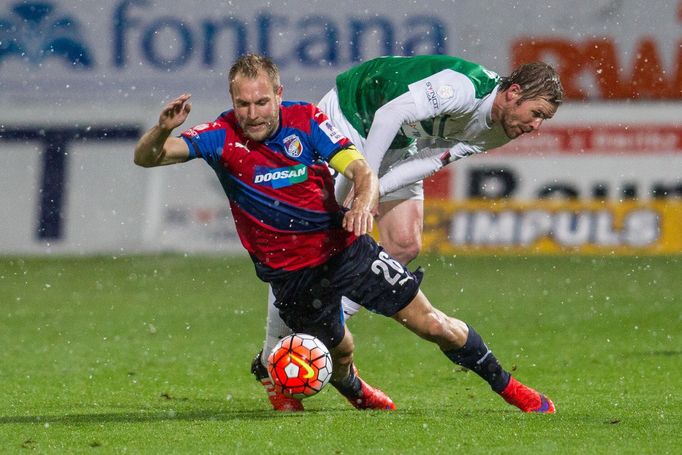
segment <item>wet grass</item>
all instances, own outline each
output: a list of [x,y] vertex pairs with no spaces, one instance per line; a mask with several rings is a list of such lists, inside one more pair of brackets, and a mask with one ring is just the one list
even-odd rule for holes
[[682,403],[680,370],[682,313],[679,257],[608,258],[594,257],[421,257],[417,262],[428,268],[423,288],[437,307],[474,325],[505,365],[520,379],[552,396],[560,412],[554,416],[523,415],[508,406],[474,375],[448,363],[438,351],[387,319],[364,312],[349,323],[356,340],[356,359],[364,378],[386,390],[398,405],[397,413],[356,412],[331,388],[306,401],[307,413],[283,416],[270,410],[263,393],[248,371],[252,355],[260,348],[265,323],[265,286],[256,279],[249,261],[243,258],[147,256],[141,257],[37,258],[0,258],[0,445],[5,453],[80,453],[93,451],[116,453],[417,453],[426,450],[443,453],[671,453],[679,452]]

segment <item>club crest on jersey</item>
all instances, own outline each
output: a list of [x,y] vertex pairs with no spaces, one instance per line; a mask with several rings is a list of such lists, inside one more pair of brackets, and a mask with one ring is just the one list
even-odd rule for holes
[[303,149],[301,142],[298,136],[294,134],[285,137],[283,141],[286,150],[286,154],[293,158],[297,158],[297,157],[301,156]]
[[441,99],[448,99],[453,97],[454,95],[454,89],[452,86],[448,85],[444,85],[439,87],[437,91],[438,95]]
[[254,175],[254,184],[263,185],[277,189],[289,186],[306,181],[308,177],[307,168],[303,163],[295,166],[279,168],[270,168],[263,166],[257,166]]

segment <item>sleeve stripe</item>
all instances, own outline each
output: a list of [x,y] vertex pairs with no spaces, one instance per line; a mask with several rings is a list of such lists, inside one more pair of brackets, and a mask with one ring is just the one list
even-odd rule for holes
[[362,155],[353,144],[348,147],[340,150],[331,158],[329,162],[332,167],[339,172],[343,174],[348,165],[352,162],[359,159],[365,159],[363,155]]
[[[203,158],[202,153],[198,145],[194,140],[187,137],[181,134],[180,138],[182,138],[187,144],[190,150],[189,157],[188,155],[188,160],[190,159],[199,158]],[[191,153],[194,152],[194,154]]]

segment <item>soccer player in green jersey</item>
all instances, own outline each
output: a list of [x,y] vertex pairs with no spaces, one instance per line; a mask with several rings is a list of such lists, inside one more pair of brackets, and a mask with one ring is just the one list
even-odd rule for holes
[[[521,65],[507,77],[502,77],[478,64],[447,55],[427,55],[410,57],[379,57],[349,69],[337,76],[336,85],[318,104],[344,136],[350,138],[380,178],[380,200],[377,224],[381,245],[394,257],[406,265],[420,253],[423,224],[423,179],[458,159],[502,146],[515,138],[538,129],[544,120],[552,118],[563,99],[563,90],[557,73],[550,65],[540,62]],[[290,333],[272,303],[274,299],[270,293],[265,352],[269,352],[278,339]],[[352,190],[349,182],[342,176],[337,176],[336,199],[343,202]],[[257,355],[251,369],[268,390],[267,378],[263,378],[262,358]],[[346,320],[357,312],[361,306],[344,297],[343,308]],[[303,408],[291,399],[277,401],[295,409]]]
[[[562,101],[563,91],[557,74],[550,65],[538,62],[520,66],[509,77],[503,78],[480,65],[442,54],[410,57],[379,57],[352,68],[337,76],[336,87],[324,96],[319,106],[342,132],[353,141],[380,178],[381,204],[379,208],[378,229],[382,245],[405,265],[416,257],[420,251],[423,213],[423,189],[422,180],[453,161],[498,147],[523,134],[537,130],[546,119],[552,118]],[[338,178],[337,199],[343,200],[349,188],[346,179]]]

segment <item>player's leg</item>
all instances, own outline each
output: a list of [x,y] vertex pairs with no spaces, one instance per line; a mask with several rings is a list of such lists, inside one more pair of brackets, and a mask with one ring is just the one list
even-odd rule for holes
[[[384,249],[394,258],[403,264],[407,264],[417,257],[421,250],[423,225],[423,205],[424,193],[422,181],[418,181],[381,196],[379,207],[379,216],[377,220],[380,242]],[[394,166],[398,165],[418,153],[416,143],[401,149],[389,149],[386,153],[379,169],[380,178],[391,172]]]
[[275,298],[272,292],[271,286],[268,286],[268,312],[266,326],[266,336],[262,350],[254,358],[251,365],[251,372],[255,377],[257,381],[261,383],[271,404],[275,410],[282,411],[303,411],[304,408],[301,400],[291,397],[286,396],[276,390],[267,372],[267,357],[279,340],[293,332],[284,322],[280,316],[279,311],[274,305]]
[[342,303],[342,309],[344,313],[344,319],[347,321],[357,313],[362,307],[362,306],[344,296],[341,301]]
[[[282,279],[272,283],[273,293],[276,297],[275,305],[283,322],[295,332],[311,334],[321,340],[329,350],[332,356],[333,366],[332,376],[329,382],[357,409],[395,409],[393,403],[383,392],[368,385],[358,376],[353,364],[354,343],[352,335],[346,326],[341,306],[341,298],[342,294],[334,283],[339,276],[337,273],[346,261],[347,249],[324,264],[314,268],[294,272]],[[346,278],[343,282],[353,282]]]
[[[392,257],[405,265],[417,257],[421,250],[423,226],[423,203],[424,197],[423,182],[418,181],[381,196],[379,207],[379,216],[377,220],[377,226],[381,245]],[[379,172],[380,177],[391,171],[393,166],[400,163],[418,153],[416,145],[413,144],[405,148],[388,150],[381,164]]]
[[[404,265],[416,258],[421,251],[423,224],[423,186],[421,182],[417,182],[409,186],[383,196],[379,206],[379,216],[377,220],[377,226],[382,246],[388,253]],[[343,309],[347,320],[360,310],[361,305],[345,297],[342,300]],[[343,186],[337,182],[337,188]]]
[[405,307],[393,315],[393,318],[421,337],[437,344],[443,352],[451,361],[476,373],[488,383],[494,391],[501,395],[507,402],[526,412],[554,413],[555,409],[551,400],[543,395],[517,381],[510,373],[504,370],[499,362],[484,342],[479,334],[470,326],[462,321],[452,317],[433,307],[423,293],[419,291],[414,299]]
[[[419,336],[438,345],[441,350],[450,358],[455,356],[449,354],[461,351],[457,357],[465,359],[457,362],[481,375],[499,393],[507,384],[509,375],[501,367],[495,358],[472,328],[462,321],[452,317],[433,307],[423,293],[419,291],[413,301],[395,314],[393,318]],[[469,346],[466,341],[470,341]]]
[[[293,332],[282,319],[277,308],[274,306],[275,298],[272,292],[272,288],[268,285],[268,310],[266,324],[266,335],[261,352],[256,357],[261,363],[264,368],[266,365],[267,357],[279,340],[293,333]],[[344,314],[344,319],[346,321],[361,309],[360,305],[343,296],[342,298],[342,306]],[[252,365],[252,373],[254,368]]]
[[[317,105],[329,118],[342,135],[350,139],[362,154],[364,150],[365,139],[350,123],[345,117],[340,108],[337,92],[335,88],[327,92]],[[341,174],[335,174],[335,198],[342,205],[352,190],[352,182]],[[360,310],[361,306],[346,297],[342,297],[342,303],[344,314],[346,321]]]
[[508,402],[527,412],[539,412],[550,413],[554,412],[554,407],[550,400],[515,380],[503,368],[475,330],[464,322],[452,317],[433,307],[426,297],[419,289],[421,278],[419,274],[410,272],[397,261],[389,255],[368,236],[363,236],[355,242],[357,251],[349,265],[356,276],[360,276],[344,294],[353,297],[369,310],[393,318],[421,337],[437,344],[450,361],[472,370],[485,380]]
[[266,358],[277,343],[283,338],[293,333],[293,332],[285,323],[282,319],[278,309],[274,306],[275,298],[271,286],[268,286],[268,311],[266,325],[266,337],[263,346],[263,350]]
[[382,201],[379,206],[379,216],[377,220],[377,226],[381,244],[388,253],[403,264],[407,264],[417,257],[421,250],[423,225],[423,199],[399,199]]
[[354,343],[353,337],[348,328],[344,326],[345,334],[343,338],[339,344],[330,349],[330,353],[332,357],[333,366],[333,370],[330,383],[337,384],[349,376],[353,361]]
[[[272,288],[268,285],[268,312],[266,326],[266,335],[262,350],[255,357],[251,366],[251,372],[262,385],[274,409],[280,411],[302,411],[304,407],[301,400],[286,396],[276,390],[267,372],[266,366],[268,353],[270,353],[279,340],[293,332],[282,319],[274,304],[275,298],[272,292]],[[361,306],[346,297],[342,297],[342,305],[345,321],[358,312]],[[333,361],[334,366],[338,364],[339,368],[334,367],[334,372],[341,371],[344,361]],[[386,397],[387,402],[391,402],[390,398]],[[348,339],[352,344],[352,336]],[[357,405],[357,400],[351,403]],[[349,368],[345,368],[346,373]],[[351,368],[351,373],[355,374]]]
[[341,343],[331,350],[333,362],[333,373],[330,382],[348,401],[352,405],[357,409],[395,410],[395,406],[392,400],[382,391],[369,385],[358,375],[358,371],[353,362],[353,358],[354,344],[352,335],[346,325],[345,330],[345,335]]

